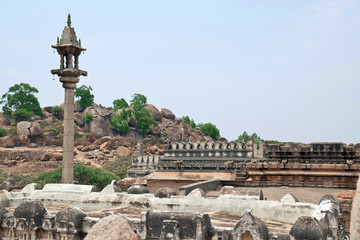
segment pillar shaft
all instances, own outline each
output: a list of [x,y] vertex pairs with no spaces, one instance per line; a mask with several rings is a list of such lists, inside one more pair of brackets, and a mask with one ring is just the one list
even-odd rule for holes
[[73,170],[74,160],[73,162],[74,154],[74,89],[77,85],[73,83],[64,83],[63,86],[65,88],[64,119],[64,127],[63,150],[63,160],[62,179],[62,183],[70,184],[73,183]]

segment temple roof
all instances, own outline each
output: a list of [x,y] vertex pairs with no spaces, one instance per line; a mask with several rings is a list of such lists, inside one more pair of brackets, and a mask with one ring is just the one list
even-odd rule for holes
[[71,27],[71,16],[72,15],[68,14],[67,26],[65,26],[60,40],[60,45],[69,44],[73,44],[79,46],[79,42],[77,40],[76,34],[74,29],[75,28]]

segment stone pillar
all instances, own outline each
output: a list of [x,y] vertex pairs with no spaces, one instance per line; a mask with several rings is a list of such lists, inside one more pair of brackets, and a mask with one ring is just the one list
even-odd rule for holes
[[350,239],[353,240],[360,240],[360,176],[357,185],[356,194],[353,200],[352,205],[351,215],[350,226]]
[[74,89],[76,88],[76,84],[79,80],[75,77],[62,77],[59,81],[63,82],[63,86],[65,89],[64,124],[63,152],[63,160],[62,179],[62,183],[70,184],[73,183],[73,169],[74,161],[73,163],[74,153]]

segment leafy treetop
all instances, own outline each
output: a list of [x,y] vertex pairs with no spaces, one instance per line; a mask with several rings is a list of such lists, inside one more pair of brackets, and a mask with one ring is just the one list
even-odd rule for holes
[[119,99],[117,99],[113,101],[113,107],[114,105],[113,109],[115,113],[118,109],[123,109],[128,107],[129,106],[125,99],[123,98]]
[[78,88],[75,89],[75,97],[79,98],[79,102],[78,103],[81,107],[86,108],[92,105],[94,101],[94,96],[91,92],[92,90],[91,86],[87,86],[83,85]]
[[199,123],[197,126],[199,127],[202,133],[215,139],[216,138],[220,137],[220,132],[215,125],[211,123],[207,123],[203,124],[204,123]]
[[15,84],[14,86],[10,87],[7,93],[3,94],[1,99],[0,104],[6,104],[2,108],[3,112],[7,115],[11,115],[13,111],[17,111],[26,112],[31,115],[35,114],[38,115],[42,115],[42,111],[38,100],[33,93],[38,93],[38,89],[35,88],[26,83],[21,83],[19,84]]

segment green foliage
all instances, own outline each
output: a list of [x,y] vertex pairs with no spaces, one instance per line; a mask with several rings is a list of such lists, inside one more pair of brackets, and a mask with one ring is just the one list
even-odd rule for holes
[[53,106],[51,110],[57,118],[58,118],[62,117],[63,111],[63,109],[59,106]]
[[147,103],[147,99],[144,95],[136,93],[137,94],[133,94],[132,99],[130,102],[132,106],[140,105],[142,106],[146,104]]
[[137,129],[140,129],[143,136],[145,136],[148,132],[150,128],[152,125],[156,126],[157,124],[153,117],[148,110],[139,105],[135,105],[134,108],[134,118],[136,125]]
[[112,119],[111,128],[119,132],[123,133],[127,133],[129,130],[128,119],[128,115],[131,114],[131,110],[125,110],[125,109],[119,114],[115,114],[113,118]]
[[140,94],[135,94],[132,96],[133,98],[130,102],[133,107],[134,111],[133,112],[133,118],[135,122],[137,129],[141,129],[141,133],[144,137],[148,132],[149,130],[152,125],[156,126],[157,124],[153,117],[147,109],[143,108],[143,105],[147,103],[147,99],[144,95]]
[[122,133],[125,133],[129,131],[129,121],[133,122],[136,126],[137,129],[141,130],[142,135],[145,136],[149,131],[152,125],[157,126],[156,122],[153,117],[148,110],[142,106],[147,103],[147,99],[144,95],[136,93],[132,96],[132,100],[130,101],[132,108],[125,110],[128,106],[127,102],[122,98],[113,101],[114,107],[114,111],[117,111],[119,108],[124,110],[119,114],[114,115],[112,121],[111,128]]
[[57,122],[59,123],[55,123],[53,126],[55,131],[55,134],[57,138],[61,138],[63,137],[64,127],[62,123],[61,122]]
[[81,107],[86,108],[92,105],[94,101],[94,96],[95,95],[91,94],[92,89],[91,86],[87,86],[83,85],[78,88],[75,89],[75,97],[79,98],[79,102],[78,103]]
[[[112,180],[118,180],[118,177],[110,173],[100,169],[93,169],[89,167],[78,164],[74,164],[74,180],[80,184],[89,185],[93,185],[97,186],[101,191],[106,185],[110,184]],[[57,169],[57,170],[39,174],[37,178],[33,180],[43,186],[48,183],[60,183],[62,175],[62,167]]]
[[30,114],[42,115],[42,111],[39,104],[38,100],[33,93],[38,93],[38,91],[35,87],[31,87],[28,83],[22,83],[18,84],[13,85],[15,86],[10,87],[7,93],[3,94],[0,103],[5,105],[1,108],[6,115],[11,115],[13,111],[22,109]]
[[111,173],[115,174],[117,176],[122,179],[126,177],[127,173],[128,169],[129,170],[132,163],[131,157],[129,156],[124,156],[122,157],[120,156],[115,159],[115,160],[108,163],[103,166],[103,169],[110,172]]
[[220,133],[216,126],[215,125],[211,123],[207,123],[203,124],[204,123],[199,123],[198,126],[203,134],[211,137],[215,139],[216,138],[220,137]]
[[[12,179],[13,178],[20,188],[22,188],[26,186],[26,185],[31,183],[32,181],[32,177],[29,175],[24,175],[20,172],[12,172],[11,175]],[[9,176],[8,177],[8,173],[4,172],[4,170],[0,169],[0,181],[1,183],[6,180]]]
[[119,109],[124,109],[128,107],[129,106],[125,99],[123,98],[119,99],[117,99],[113,101],[113,106],[114,106],[113,108],[114,112],[118,110]]
[[2,137],[6,136],[6,132],[7,133],[5,129],[1,128],[0,129],[0,137]]
[[13,136],[17,136],[17,128],[13,126],[12,125],[8,131],[8,134],[13,137]]
[[25,109],[16,109],[16,110],[12,112],[12,121],[18,122],[23,121],[30,121],[32,116],[35,114],[31,111],[29,111]]
[[195,121],[188,116],[184,116],[183,118],[182,116],[182,120],[186,123],[190,125],[193,129],[195,129],[197,125],[196,125]]
[[91,122],[89,121],[93,120],[93,116],[92,115],[87,113],[84,117],[83,115],[83,121],[86,122]]
[[254,143],[259,144],[265,141],[259,137],[256,133],[252,133],[250,136],[245,130],[243,133],[243,134],[238,137],[239,138],[234,141],[241,141],[246,143],[247,142],[252,138],[253,138],[254,142]]

